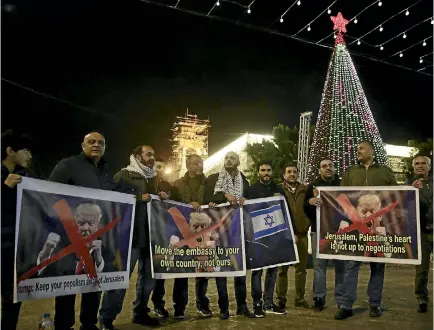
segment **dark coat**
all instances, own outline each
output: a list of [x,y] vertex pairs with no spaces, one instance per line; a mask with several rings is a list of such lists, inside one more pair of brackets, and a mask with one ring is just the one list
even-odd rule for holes
[[246,198],[250,199],[254,199],[270,197],[274,196],[274,194],[280,194],[285,197],[284,189],[280,186],[274,182],[270,182],[268,185],[264,184],[263,184],[259,181],[249,187]]
[[59,162],[52,172],[49,178],[49,181],[90,188],[106,190],[117,190],[113,178],[112,172],[109,170],[107,162],[102,158],[96,167],[93,162],[82,153],[82,154],[70,157]]
[[362,164],[358,164],[354,165],[347,169],[346,173],[343,173],[340,185],[343,186],[392,186],[397,185],[396,180],[392,171],[389,167],[380,164],[374,161],[374,163],[366,169],[366,167]]
[[[213,202],[217,204],[221,204],[227,202],[226,197],[225,199],[224,193],[221,192],[214,194],[214,190],[217,182],[218,181],[219,173],[216,173],[209,176],[206,181],[205,194],[205,199],[207,203]],[[244,174],[240,171],[241,175],[243,184],[243,194],[242,192],[243,197],[247,198],[249,189],[249,183],[246,178]]]
[[[430,234],[433,234],[433,190],[432,192],[433,186],[433,177],[434,176],[430,175],[427,180],[423,180],[423,187],[419,191],[419,197],[420,219],[420,227],[422,232]],[[409,186],[414,181],[418,179],[417,177],[412,177],[408,182]]]
[[11,188],[4,183],[7,178],[9,174],[16,174],[20,175],[24,177],[30,177],[31,175],[24,168],[16,166],[14,173],[10,173],[7,167],[2,164],[1,167],[1,186],[2,184],[1,193],[1,245],[2,249],[4,248],[14,250],[15,242],[16,219],[17,199],[17,186]]
[[314,190],[316,187],[333,186],[340,186],[340,180],[338,175],[334,175],[336,176],[331,180],[325,180],[320,176],[312,183],[308,185],[305,200],[305,212],[311,222],[311,232],[316,232],[317,230],[316,211],[316,207],[309,204],[309,200],[314,197]]
[[123,169],[114,176],[115,183],[124,190],[129,190],[132,194],[136,195],[135,224],[134,222],[133,241],[132,246],[136,247],[149,248],[149,229],[147,207],[148,202],[142,200],[142,194],[155,194],[159,193],[156,178],[147,179],[137,173]]
[[207,181],[206,176],[202,174],[200,178],[200,184],[197,191],[191,191],[189,184],[189,177],[188,172],[182,177],[174,182],[173,187],[171,194],[171,198],[172,200],[184,203],[189,203],[196,202],[202,205],[206,202],[204,199],[205,186]]

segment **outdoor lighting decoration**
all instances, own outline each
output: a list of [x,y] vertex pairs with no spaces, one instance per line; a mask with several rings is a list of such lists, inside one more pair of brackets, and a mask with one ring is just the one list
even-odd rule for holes
[[407,37],[406,33],[404,31],[403,38],[404,39],[408,38]]
[[408,9],[407,9],[405,14],[407,17],[410,13]]
[[280,18],[280,23],[283,23],[284,21],[283,17]]
[[216,3],[217,6],[220,6],[220,2],[218,0]]
[[384,46],[382,44],[380,47],[380,50],[383,50],[384,48]]
[[311,31],[311,29],[310,24],[307,29],[307,31]]
[[382,2],[383,1],[379,0],[378,5],[379,6],[381,7],[382,6]]
[[382,26],[380,26],[379,29],[380,33],[381,32],[384,30]]
[[419,63],[423,64],[421,63],[423,63],[423,59],[421,58],[420,57]]
[[361,43],[359,39],[357,42],[357,45],[360,45]]
[[165,174],[171,174],[172,172],[172,168],[168,167],[165,169]]
[[422,45],[425,46],[426,46],[426,40],[424,40]]
[[329,7],[327,13],[330,14],[331,14],[331,9]]
[[299,0],[297,2],[298,7],[299,6],[301,5],[301,1]]
[[248,7],[247,12],[249,15],[251,12],[251,11],[250,7]]
[[359,23],[358,22],[357,16],[354,21],[355,24]]
[[322,158],[330,157],[334,164],[338,175],[340,175],[357,161],[357,144],[363,140],[369,140],[374,143],[376,160],[381,164],[390,165],[377,125],[371,111],[365,94],[343,36],[348,21],[343,18],[341,12],[335,17],[331,17],[334,24],[334,30],[338,30],[335,45],[329,66],[321,100],[314,136],[311,146],[309,158],[309,180],[317,175],[317,165]]
[[401,52],[399,56],[402,58],[404,56],[402,52]]

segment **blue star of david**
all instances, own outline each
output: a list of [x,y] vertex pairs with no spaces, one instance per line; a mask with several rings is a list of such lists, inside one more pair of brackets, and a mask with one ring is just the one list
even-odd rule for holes
[[265,220],[265,224],[271,227],[272,227],[275,222],[273,218],[274,217],[268,214],[264,219]]

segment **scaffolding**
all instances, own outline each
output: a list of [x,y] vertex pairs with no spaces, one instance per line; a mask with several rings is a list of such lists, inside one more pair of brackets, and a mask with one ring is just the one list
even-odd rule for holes
[[298,177],[299,182],[306,184],[308,179],[308,159],[309,147],[310,125],[312,114],[312,112],[305,112],[300,115],[299,135],[298,150],[298,158],[297,165],[299,173],[299,179]]
[[184,117],[180,116],[176,117],[176,121],[173,125],[172,132],[172,154],[171,161],[173,172],[171,179],[175,180],[183,176],[186,171],[186,156],[192,154],[196,154],[202,157],[202,159],[206,159],[208,155],[208,142],[209,128],[211,127],[209,119],[205,120],[199,119],[197,115],[189,113],[188,108]]

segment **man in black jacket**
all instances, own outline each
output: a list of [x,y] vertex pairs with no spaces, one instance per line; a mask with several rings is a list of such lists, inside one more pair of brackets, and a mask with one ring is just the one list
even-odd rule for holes
[[[271,314],[277,314],[281,315],[285,314],[285,310],[280,308],[273,303],[273,294],[277,275],[278,267],[268,268],[266,272],[264,287],[264,306],[262,306],[262,276],[263,270],[252,271],[251,283],[253,303],[254,305],[254,312],[255,317],[260,318],[264,317],[265,315],[264,311]],[[259,180],[249,188],[247,195],[248,199],[255,199],[276,196],[284,196],[284,192],[282,188],[274,182],[272,180],[272,169],[270,161],[263,161],[258,164]]]
[[[205,190],[205,199],[207,203],[220,204],[227,202],[236,206],[242,206],[248,193],[249,184],[245,176],[238,168],[239,164],[239,156],[234,152],[229,152],[225,155],[224,162],[224,166],[220,173],[213,174],[208,177]],[[246,278],[244,275],[239,277],[234,277],[235,294],[237,305],[237,315],[243,315],[251,318],[256,317],[248,309],[246,300],[247,296],[246,283]],[[197,293],[199,287],[207,286],[207,279],[200,278],[202,279],[197,279],[196,288]],[[216,282],[223,281],[227,281],[227,278],[216,278]],[[200,290],[205,296],[206,290],[202,289]]]
[[427,313],[429,299],[428,288],[428,284],[430,264],[430,257],[433,252],[433,194],[432,190],[433,186],[433,178],[430,174],[431,164],[431,159],[428,157],[419,155],[414,158],[412,162],[415,174],[415,178],[411,182],[412,186],[419,189],[420,224],[421,234],[421,255],[422,260],[421,265],[416,265],[415,289],[415,293],[419,304],[418,313]]
[[2,313],[2,318],[1,322],[2,328],[14,330],[17,326],[21,303],[13,303],[14,291],[14,283],[15,243],[17,191],[16,185],[21,182],[23,176],[28,176],[27,171],[25,169],[29,164],[32,157],[29,150],[31,141],[24,136],[20,136],[10,131],[3,133],[1,138],[2,152],[1,179],[2,180],[1,199],[1,266],[2,270],[1,281]]
[[[326,186],[340,186],[340,179],[335,173],[334,165],[331,159],[325,158],[319,162],[319,175],[315,181],[308,186],[305,201],[305,213],[311,221],[311,236],[312,256],[314,264],[314,273],[313,290],[314,306],[315,310],[319,312],[324,309],[326,300],[326,273],[328,261],[327,259],[320,259],[316,257],[317,249],[317,228],[316,209],[322,205],[321,199],[317,197],[318,193],[317,187]],[[335,270],[335,297],[337,298],[343,294],[341,288],[343,280],[344,262],[339,260],[334,260]]]
[[[82,145],[82,154],[70,157],[59,162],[52,172],[49,178],[50,181],[96,189],[109,190],[114,190],[115,186],[112,173],[108,170],[108,165],[103,158],[105,151],[105,139],[103,135],[97,132],[91,132],[85,136]],[[75,321],[75,295],[67,295],[55,297],[55,319],[54,317],[55,328],[59,330],[68,330],[73,328]],[[97,315],[101,296],[101,292],[90,292],[82,294],[80,318],[81,325],[80,330],[98,330],[96,325],[98,321]]]

